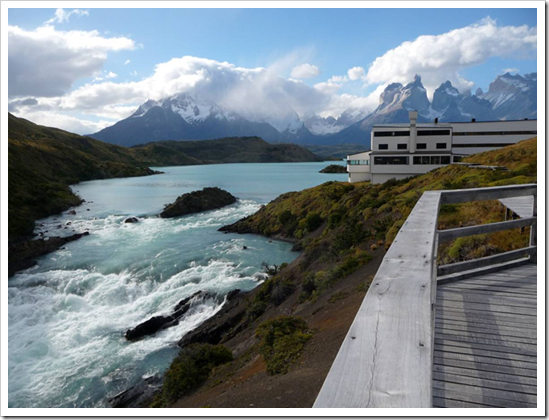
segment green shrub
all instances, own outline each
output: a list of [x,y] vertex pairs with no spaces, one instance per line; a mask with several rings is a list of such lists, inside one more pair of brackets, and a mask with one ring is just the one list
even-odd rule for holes
[[367,239],[368,235],[367,231],[364,229],[363,224],[356,219],[352,218],[345,221],[345,226],[335,236],[332,243],[332,249],[333,253],[337,254],[361,243]]
[[286,225],[292,218],[292,214],[289,210],[285,210],[281,212],[278,217],[278,221],[283,225]]
[[299,358],[306,343],[312,336],[305,321],[301,318],[289,316],[281,316],[264,322],[257,327],[255,334],[260,341],[259,348],[262,356],[266,364],[266,372],[271,375],[287,373],[291,365]]
[[217,366],[233,361],[233,356],[230,350],[221,345],[199,344],[194,344],[181,350],[168,369],[165,374],[160,398],[155,401],[155,406],[165,406],[171,404],[184,395],[195,389],[207,379],[212,369]]
[[305,221],[305,228],[306,228],[308,232],[313,232],[320,227],[323,221],[323,220],[319,214],[315,212],[311,212],[306,216]]

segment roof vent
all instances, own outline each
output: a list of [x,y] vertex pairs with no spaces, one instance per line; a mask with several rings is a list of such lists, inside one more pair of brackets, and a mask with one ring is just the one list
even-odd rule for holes
[[473,118],[472,117],[471,122],[475,123],[473,122],[476,122],[476,120],[477,119]]
[[525,121],[528,121],[528,118],[524,118]]
[[434,124],[438,124],[438,118],[439,117],[435,118],[434,123]]

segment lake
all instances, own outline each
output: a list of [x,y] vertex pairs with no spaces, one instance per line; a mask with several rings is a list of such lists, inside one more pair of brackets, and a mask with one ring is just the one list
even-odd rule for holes
[[[220,301],[211,299],[193,307],[177,325],[137,342],[127,342],[123,332],[156,315],[169,314],[179,301],[200,290],[210,291],[222,297],[234,289],[251,290],[263,280],[262,262],[277,264],[294,260],[299,254],[291,250],[291,244],[253,235],[222,234],[218,228],[253,213],[280,194],[312,187],[331,180],[346,181],[346,174],[321,174],[317,172],[329,163],[233,164],[155,168],[166,173],[145,177],[114,179],[86,182],[72,187],[86,202],[75,209],[76,215],[63,214],[41,220],[36,230],[46,236],[62,236],[88,230],[90,235],[68,244],[62,249],[41,258],[37,266],[18,274],[9,280],[8,294],[9,332],[9,407],[105,407],[109,398],[138,382],[141,378],[164,372],[178,352],[177,340],[222,308]],[[236,204],[218,210],[172,219],[163,219],[156,217],[163,207],[185,193],[212,186],[223,188],[240,199]],[[123,223],[128,216],[138,216],[140,221],[134,224]]]

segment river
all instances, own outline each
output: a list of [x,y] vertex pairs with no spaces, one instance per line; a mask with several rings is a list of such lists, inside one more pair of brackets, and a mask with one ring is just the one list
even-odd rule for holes
[[[11,278],[8,289],[9,339],[9,407],[106,407],[108,398],[136,383],[140,378],[163,372],[178,352],[176,343],[182,336],[218,311],[222,304],[215,300],[207,300],[193,308],[178,325],[142,340],[130,343],[123,336],[125,331],[153,316],[169,313],[180,300],[200,290],[207,290],[223,296],[233,289],[249,290],[257,286],[262,277],[261,263],[278,264],[291,261],[297,257],[290,244],[254,235],[222,234],[218,228],[253,213],[280,194],[312,187],[331,180],[346,181],[346,174],[319,174],[328,163],[280,163],[276,164],[235,164],[155,168],[166,173],[153,176],[92,181],[72,186],[86,202],[75,209],[76,215],[66,213],[41,220],[36,230],[44,235],[60,236],[88,230],[90,234],[39,260],[38,265]],[[173,202],[180,194],[215,185],[228,191],[240,199],[236,204],[218,210],[172,219],[163,219],[156,217],[165,204]],[[128,216],[136,216],[141,220],[134,224],[123,223]]]

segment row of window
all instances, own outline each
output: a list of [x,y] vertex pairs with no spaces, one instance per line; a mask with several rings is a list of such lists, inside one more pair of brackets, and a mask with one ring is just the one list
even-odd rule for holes
[[369,165],[369,160],[348,160],[347,163],[349,165]]
[[415,165],[431,165],[450,164],[450,156],[414,156],[413,163]]
[[[417,143],[416,145],[416,149],[419,150],[423,150],[427,149],[427,144],[425,143]],[[409,146],[405,143],[400,143],[398,144],[397,145],[397,149],[400,150],[407,150]],[[447,147],[447,143],[436,143],[436,149],[446,149]],[[388,144],[379,144],[378,146],[378,150],[388,150]]]
[[[387,137],[406,136],[410,136],[410,131],[374,131],[374,137]],[[418,136],[435,136],[450,135],[450,130],[418,130],[417,133]]]
[[538,131],[504,131],[500,132],[491,131],[487,132],[454,132],[453,135],[456,136],[486,136],[499,135],[497,136],[506,135],[528,135],[526,134],[536,135]]
[[[443,165],[450,164],[450,156],[414,156],[413,161],[413,165]],[[409,157],[405,156],[374,156],[374,165],[409,165]],[[454,163],[459,160],[454,159]]]

